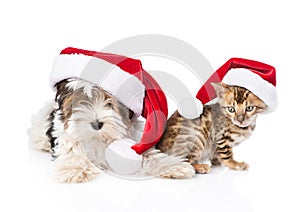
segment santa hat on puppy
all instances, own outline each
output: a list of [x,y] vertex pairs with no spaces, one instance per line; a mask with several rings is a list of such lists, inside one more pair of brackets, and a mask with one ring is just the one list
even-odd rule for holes
[[146,120],[143,134],[141,140],[137,143],[127,138],[116,140],[108,146],[105,152],[106,159],[110,167],[116,172],[122,174],[133,174],[141,168],[142,157],[141,154],[156,144],[160,139],[164,131],[168,112],[166,98],[157,82],[143,69],[140,61],[138,60],[119,55],[104,53],[73,48],[65,48],[55,60],[50,78],[51,85],[55,89],[55,84],[67,78],[79,78],[90,82],[100,87],[114,96],[122,103],[134,112],[135,117],[142,115]]
[[[197,93],[196,98],[202,102],[200,103],[205,104],[216,98],[216,93],[212,83],[222,82],[229,85],[237,86],[245,88],[249,90],[262,100],[268,107],[264,113],[272,112],[276,110],[277,105],[276,78],[276,72],[275,68],[269,65],[256,61],[240,58],[231,58],[215,72],[212,75],[204,84]],[[200,114],[199,113],[195,116],[191,117],[192,116],[186,117],[191,119],[198,118]],[[199,110],[197,111],[202,111],[202,104]],[[195,102],[195,105],[199,105],[199,102]],[[185,112],[180,114],[184,116]]]

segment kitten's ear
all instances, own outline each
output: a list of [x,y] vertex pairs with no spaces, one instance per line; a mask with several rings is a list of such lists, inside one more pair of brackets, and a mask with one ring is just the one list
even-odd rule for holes
[[225,88],[223,84],[221,83],[216,83],[212,82],[211,84],[214,88],[218,97],[222,97],[224,94]]
[[257,105],[256,108],[257,106],[256,113],[262,113],[266,110],[267,110],[268,107],[261,99],[260,102],[259,101]]
[[256,111],[256,113],[263,113],[265,110],[265,108],[257,108]]

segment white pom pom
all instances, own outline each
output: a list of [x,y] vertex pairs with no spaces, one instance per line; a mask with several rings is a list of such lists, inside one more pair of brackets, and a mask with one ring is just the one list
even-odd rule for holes
[[190,97],[191,98],[186,98],[179,102],[178,110],[179,114],[185,118],[190,119],[192,119],[199,118],[203,111],[203,105],[201,101],[196,98]]
[[142,155],[137,154],[132,148],[130,147],[136,143],[133,140],[126,138],[123,139],[119,139],[110,144],[105,151],[105,155],[106,159],[107,162],[113,171],[119,174],[133,174],[139,170],[141,169],[142,163]]

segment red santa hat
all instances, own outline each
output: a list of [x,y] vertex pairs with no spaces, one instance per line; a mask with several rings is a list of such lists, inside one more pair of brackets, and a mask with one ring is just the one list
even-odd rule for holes
[[[204,84],[197,93],[196,98],[202,102],[202,104],[205,104],[216,98],[216,93],[211,83],[215,83],[222,82],[226,84],[231,85],[243,87],[249,90],[262,100],[268,107],[264,113],[272,112],[276,109],[277,105],[276,78],[276,72],[275,68],[269,65],[259,62],[251,60],[240,58],[231,58],[215,72],[212,75]],[[189,117],[190,118],[196,118],[200,116]],[[195,104],[200,105],[196,101]]]
[[126,106],[131,109],[136,117],[142,115],[146,120],[143,135],[140,141],[136,143],[127,138],[117,140],[110,145],[106,150],[106,158],[108,163],[115,172],[126,174],[131,174],[138,170],[141,166],[142,157],[141,154],[156,144],[160,139],[164,131],[168,112],[167,107],[167,103],[165,95],[156,81],[143,69],[140,61],[138,60],[119,55],[104,53],[73,48],[65,48],[55,60],[50,78],[50,82],[53,88],[60,81],[69,78],[78,78],[86,80],[100,87],[111,94]]

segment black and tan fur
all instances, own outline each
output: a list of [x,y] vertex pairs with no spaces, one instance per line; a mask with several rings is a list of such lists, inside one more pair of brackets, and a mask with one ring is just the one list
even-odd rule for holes
[[225,84],[213,84],[219,99],[218,103],[204,106],[203,111],[200,117],[192,120],[186,119],[180,115],[177,110],[170,118],[167,123],[167,127],[162,139],[157,145],[158,149],[169,154],[184,157],[190,162],[198,173],[208,173],[211,167],[203,162],[209,159],[213,165],[223,165],[235,170],[244,170],[248,169],[248,164],[244,162],[239,162],[234,159],[232,148],[250,136],[254,129],[257,115],[265,110],[267,106],[256,96],[248,90],[241,87],[233,86],[229,86]]

